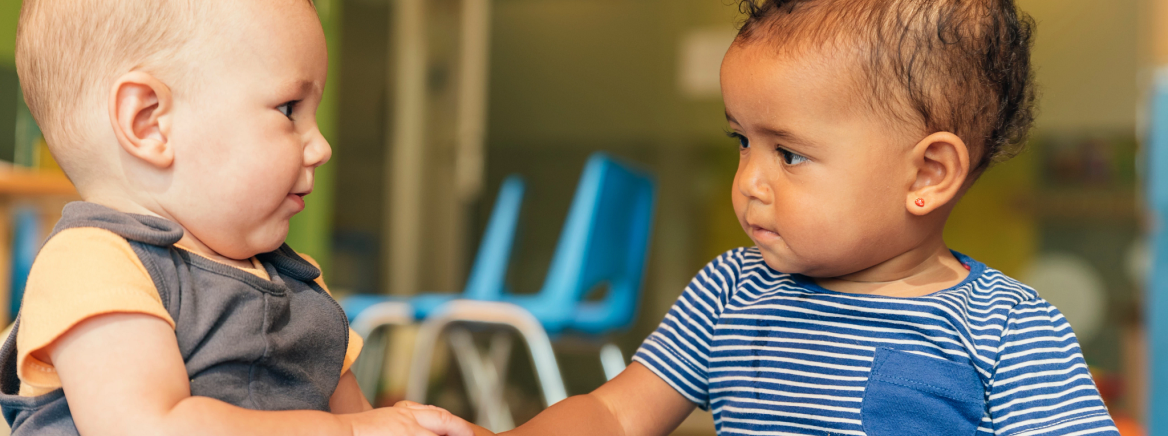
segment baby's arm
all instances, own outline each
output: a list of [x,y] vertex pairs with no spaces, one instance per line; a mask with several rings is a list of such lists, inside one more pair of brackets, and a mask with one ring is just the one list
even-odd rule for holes
[[508,436],[578,435],[587,436],[605,435],[622,436],[638,436],[667,435],[689,415],[695,405],[643,365],[634,361],[625,371],[590,394],[575,396],[554,405],[517,429],[500,434]]
[[61,380],[75,424],[82,435],[232,435],[236,434],[313,435],[473,436],[470,427],[463,421],[442,410],[413,410],[406,408],[381,408],[362,413],[336,415],[317,411],[252,411],[206,397],[191,396],[188,378],[173,331],[168,323],[156,317],[139,314],[111,314],[90,318],[73,328],[39,353],[41,358],[50,358]]
[[1041,434],[1045,436],[1080,434],[1119,435],[1096,389],[1074,333],[1062,314],[1045,300],[1035,299],[1019,303],[1009,311],[988,393],[989,421],[983,421],[981,431],[1000,436]]
[[330,398],[330,409],[333,413],[342,414],[358,413],[368,411],[373,409],[371,405],[361,391],[354,375],[351,371],[347,371],[342,376],[334,393]]
[[[708,349],[713,330],[736,284],[745,249],[731,250],[711,262],[692,280],[656,331],[644,343],[629,367],[619,375],[590,394],[573,397],[551,407],[514,431],[503,434],[518,436],[571,435],[599,436],[640,436],[669,434],[699,403],[708,402],[706,373]],[[672,385],[662,377],[676,377],[676,383]]]

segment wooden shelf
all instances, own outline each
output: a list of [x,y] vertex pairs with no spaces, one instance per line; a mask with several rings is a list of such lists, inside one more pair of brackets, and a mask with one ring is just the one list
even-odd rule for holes
[[0,195],[21,196],[78,196],[77,191],[67,177],[59,173],[49,173],[13,168],[0,168]]
[[10,322],[7,308],[9,299],[12,262],[12,209],[18,205],[37,208],[41,222],[42,238],[47,236],[60,217],[60,212],[65,203],[81,199],[73,185],[64,174],[57,172],[38,171],[0,163],[0,302],[4,303],[0,312],[0,327]]

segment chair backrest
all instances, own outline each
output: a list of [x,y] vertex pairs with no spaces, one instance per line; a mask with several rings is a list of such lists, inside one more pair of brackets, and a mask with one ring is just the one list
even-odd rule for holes
[[490,218],[487,225],[464,290],[463,298],[475,300],[498,300],[503,294],[505,277],[515,239],[515,234],[526,184],[519,175],[510,175],[502,183]]
[[602,153],[595,153],[587,162],[579,183],[539,298],[541,303],[567,326],[547,326],[553,330],[559,327],[573,328],[571,323],[588,292],[600,285],[608,285],[608,292],[602,303],[605,323],[614,328],[629,324],[635,315],[646,261],[655,200],[654,183],[649,175],[619,163]]

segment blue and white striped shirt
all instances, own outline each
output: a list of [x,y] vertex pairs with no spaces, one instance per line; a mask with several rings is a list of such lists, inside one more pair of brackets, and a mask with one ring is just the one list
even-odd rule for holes
[[707,265],[692,281],[654,333],[641,346],[634,358],[700,407],[713,410],[718,435],[1074,435],[1097,434],[1118,435],[1088,371],[1075,336],[1062,314],[1028,287],[964,255],[956,255],[971,270],[967,280],[949,289],[913,299],[839,293],[822,288],[807,277],[776,272],[765,264],[757,248],[740,248],[723,254]]

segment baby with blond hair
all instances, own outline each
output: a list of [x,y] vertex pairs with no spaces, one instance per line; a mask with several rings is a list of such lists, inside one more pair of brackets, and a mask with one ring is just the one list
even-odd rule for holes
[[198,1],[194,0],[24,0],[18,30],[16,60],[24,95],[55,157],[85,201],[70,203],[34,262],[16,327],[0,351],[0,405],[15,435],[299,434],[308,435],[471,435],[471,426],[442,409],[413,405],[373,410],[360,391],[350,368],[361,349],[361,339],[348,328],[345,314],[329,294],[316,263],[284,244],[290,218],[304,208],[303,197],[313,190],[314,170],[332,154],[314,119],[326,81],[327,57],[323,31],[309,0]]

